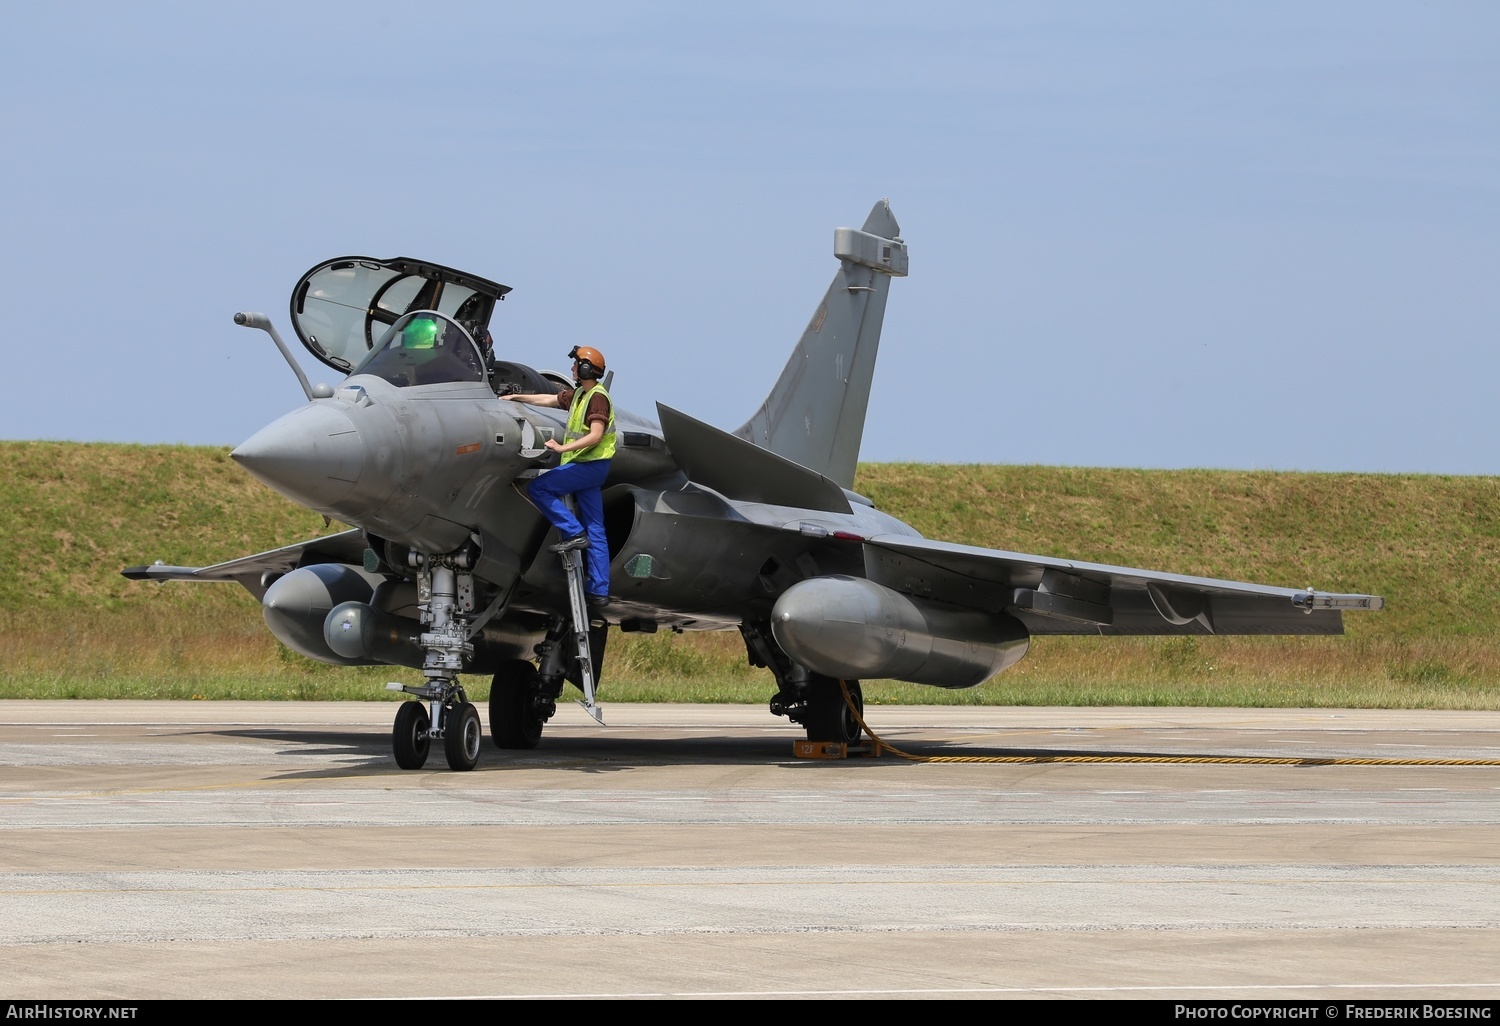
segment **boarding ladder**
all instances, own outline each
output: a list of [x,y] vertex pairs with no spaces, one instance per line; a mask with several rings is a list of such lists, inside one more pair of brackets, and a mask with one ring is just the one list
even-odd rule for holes
[[[571,617],[578,663],[579,681],[585,697],[579,703],[599,724],[604,725],[602,707],[596,702],[593,664],[589,635],[589,622],[584,575],[584,549],[566,547],[559,545],[553,548],[559,553],[568,585]],[[567,503],[572,506],[572,499],[568,496]]]

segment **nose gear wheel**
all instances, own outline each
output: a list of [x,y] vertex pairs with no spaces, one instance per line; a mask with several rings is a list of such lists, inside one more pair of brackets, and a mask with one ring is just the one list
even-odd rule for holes
[[443,736],[444,752],[449,768],[456,771],[471,771],[478,762],[482,736],[481,724],[477,708],[472,704],[465,701],[449,709],[445,717],[445,727]]
[[419,701],[401,703],[397,710],[393,731],[393,747],[397,765],[403,769],[420,769],[427,762],[430,746],[430,718],[424,705]]

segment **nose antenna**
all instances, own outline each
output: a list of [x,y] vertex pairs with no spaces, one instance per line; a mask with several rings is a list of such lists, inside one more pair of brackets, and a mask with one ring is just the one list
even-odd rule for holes
[[[306,398],[310,401],[317,397],[314,390],[305,374],[293,357],[291,353],[267,316],[261,313],[237,312],[233,318],[235,323],[242,326],[261,329],[269,334],[295,374],[304,392]],[[327,387],[319,385],[319,391],[323,390]]]

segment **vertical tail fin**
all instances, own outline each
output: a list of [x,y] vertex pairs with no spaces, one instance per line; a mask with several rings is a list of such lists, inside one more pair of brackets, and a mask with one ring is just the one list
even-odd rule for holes
[[908,255],[887,200],[876,203],[862,229],[840,228],[835,231],[835,255],[841,261],[839,270],[777,382],[758,411],[735,434],[825,476],[846,488],[852,487],[861,441],[886,301],[892,277],[907,275]]

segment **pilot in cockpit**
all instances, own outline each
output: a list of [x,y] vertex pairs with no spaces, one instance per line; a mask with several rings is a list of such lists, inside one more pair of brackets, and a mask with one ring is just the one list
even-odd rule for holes
[[443,330],[436,320],[429,317],[416,317],[403,328],[400,343],[401,362],[405,369],[406,385],[414,385],[423,383],[418,374],[418,369],[431,361],[438,353],[439,338]]
[[464,329],[440,313],[421,311],[398,320],[382,337],[380,343],[351,373],[378,376],[399,387],[485,381],[485,372],[479,352]]

